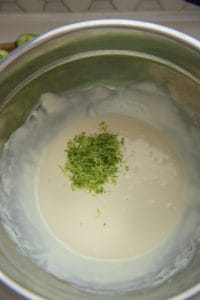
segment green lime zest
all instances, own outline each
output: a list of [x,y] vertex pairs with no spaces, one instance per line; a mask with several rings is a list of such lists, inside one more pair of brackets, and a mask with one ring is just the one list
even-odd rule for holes
[[116,182],[118,173],[123,163],[122,146],[124,143],[124,138],[119,138],[118,134],[109,132],[106,122],[101,122],[99,125],[99,133],[87,134],[83,132],[77,135],[72,139],[69,140],[65,151],[66,155],[66,162],[61,168],[65,175],[70,178],[72,190],[81,189],[87,190],[93,194],[105,193],[105,184],[110,183],[115,184]]
[[96,218],[99,218],[101,216],[101,212],[100,209],[97,209],[96,214]]

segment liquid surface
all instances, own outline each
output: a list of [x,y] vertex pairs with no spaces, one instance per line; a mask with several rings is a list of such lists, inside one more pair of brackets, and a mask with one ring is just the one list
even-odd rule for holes
[[[58,137],[52,142],[41,163],[38,180],[38,199],[41,212],[45,222],[55,237],[66,246],[84,255],[107,259],[115,259],[141,255],[155,247],[174,230],[183,210],[184,203],[183,199],[184,179],[179,162],[172,150],[159,132],[142,122],[130,117],[117,115],[108,115],[106,116],[86,118],[81,121],[77,122],[75,126],[66,126]],[[72,191],[69,178],[65,177],[59,166],[64,165],[66,158],[65,151],[67,141],[83,131],[90,133],[98,132],[98,124],[102,121],[106,121],[109,131],[117,133],[124,138],[123,155],[130,170],[126,171],[122,170],[118,175],[117,184],[106,186],[106,193],[99,195],[92,195],[86,191],[80,190]]]
[[[5,230],[15,244],[17,249],[41,269],[57,278],[90,291],[107,292],[136,290],[159,285],[187,266],[192,259],[199,246],[200,236],[199,210],[200,152],[199,148],[200,140],[199,129],[184,115],[168,92],[149,82],[141,82],[125,86],[114,87],[96,86],[65,92],[61,94],[46,93],[41,96],[36,107],[32,110],[24,124],[13,133],[5,145],[0,157],[0,217]],[[68,139],[85,129],[89,132],[96,131],[99,121],[107,121],[110,131],[116,131],[125,137],[124,157],[130,169],[125,174],[120,174],[116,185],[106,187],[109,192],[95,197],[78,190],[72,193],[70,183],[63,175],[58,165],[65,163],[64,151]]]

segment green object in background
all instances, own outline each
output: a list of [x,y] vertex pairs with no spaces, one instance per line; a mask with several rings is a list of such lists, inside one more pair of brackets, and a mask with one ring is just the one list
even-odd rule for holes
[[4,58],[8,55],[8,52],[6,50],[0,49],[0,60]]
[[15,42],[16,47],[18,47],[35,38],[40,34],[36,34],[26,33],[25,34],[21,34],[17,39]]

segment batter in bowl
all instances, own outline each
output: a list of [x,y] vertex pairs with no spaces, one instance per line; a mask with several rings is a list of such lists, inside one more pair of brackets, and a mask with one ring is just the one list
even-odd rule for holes
[[[64,128],[59,136],[51,144],[41,164],[38,180],[38,199],[41,212],[45,222],[55,237],[63,243],[66,247],[70,247],[81,254],[98,258],[115,259],[141,255],[155,247],[173,231],[182,214],[184,203],[184,178],[180,163],[175,154],[161,135],[155,129],[136,119],[120,115],[106,115],[99,117],[92,117],[77,121],[74,126]],[[63,173],[59,166],[63,165],[66,159],[65,149],[68,140],[83,131],[90,133],[98,132],[98,124],[103,120],[108,126],[109,131],[117,133],[124,138],[123,155],[129,170],[119,172],[116,184],[107,186],[107,191],[99,195],[94,195],[84,190],[72,190],[69,179]]]
[[[142,82],[125,86],[113,87],[97,86],[84,88],[59,94],[47,93],[43,94],[23,125],[15,131],[5,145],[0,160],[0,179],[2,184],[0,188],[1,208],[0,212],[4,228],[19,250],[42,269],[58,278],[89,290],[102,291],[118,291],[140,289],[162,283],[187,265],[193,256],[198,236],[199,217],[197,208],[199,196],[199,167],[196,162],[199,161],[199,131],[190,123],[171,98],[169,94],[150,82]],[[122,168],[117,175],[116,184],[106,184],[105,193],[94,195],[84,190],[72,190],[69,178],[64,175],[60,167],[66,163],[65,149],[69,140],[84,131],[88,134],[98,132],[99,122],[106,122],[109,131],[125,139],[122,148],[123,158],[128,169]]]

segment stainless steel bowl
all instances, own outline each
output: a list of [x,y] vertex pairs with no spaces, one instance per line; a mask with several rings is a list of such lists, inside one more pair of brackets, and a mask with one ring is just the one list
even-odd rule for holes
[[[11,134],[23,123],[31,109],[36,104],[41,93],[46,92],[60,92],[78,87],[91,85],[95,83],[107,84],[115,86],[139,81],[150,80],[161,86],[167,87],[177,104],[187,115],[191,122],[200,130],[200,42],[188,36],[171,29],[154,24],[142,22],[125,20],[100,20],[80,23],[62,27],[49,32],[41,36],[27,45],[15,51],[4,61],[0,65],[0,148]],[[200,247],[197,245],[193,258],[187,266],[164,283],[159,285],[125,293],[90,293],[69,283],[64,282],[45,272],[16,250],[15,244],[10,240],[2,225],[0,231],[0,258],[1,278],[3,282],[21,294],[31,299],[47,299],[51,300],[64,299],[68,300],[91,299],[105,300],[118,299],[156,300],[171,299],[187,299],[200,292]]]

